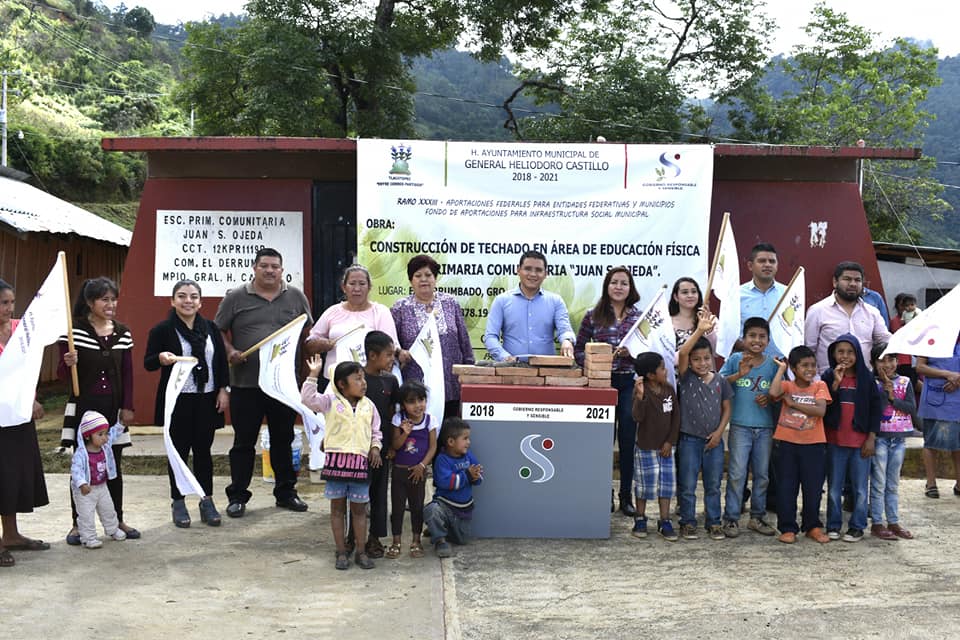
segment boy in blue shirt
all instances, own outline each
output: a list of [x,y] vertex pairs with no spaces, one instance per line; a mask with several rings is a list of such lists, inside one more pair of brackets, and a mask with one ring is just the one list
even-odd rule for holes
[[769,393],[771,383],[779,368],[774,359],[764,353],[769,343],[769,324],[764,318],[752,317],[745,320],[742,339],[745,351],[736,353],[726,360],[720,372],[733,387],[732,412],[728,442],[729,452],[723,530],[725,536],[733,538],[739,535],[739,523],[749,463],[753,471],[753,481],[749,528],[763,535],[775,535],[775,529],[765,521],[767,491],[769,482],[768,472],[775,424]]
[[424,507],[424,521],[429,531],[438,557],[445,558],[453,554],[448,538],[457,544],[466,544],[469,538],[473,507],[472,486],[482,483],[482,467],[470,451],[470,426],[460,418],[452,417],[444,420],[438,438],[442,448],[433,463],[433,472],[435,491],[432,501]]

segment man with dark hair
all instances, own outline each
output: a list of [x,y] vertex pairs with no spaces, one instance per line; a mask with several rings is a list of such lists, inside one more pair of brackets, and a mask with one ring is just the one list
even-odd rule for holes
[[845,261],[838,264],[834,271],[833,281],[834,291],[827,297],[810,306],[806,312],[804,343],[816,353],[817,369],[820,374],[829,367],[827,348],[841,335],[851,333],[859,340],[862,353],[870,353],[874,345],[883,342],[888,342],[891,335],[879,311],[862,300],[864,271],[860,263]]
[[561,342],[561,354],[572,358],[575,335],[570,324],[568,311],[562,298],[558,295],[541,290],[541,285],[547,275],[547,259],[540,251],[531,250],[525,252],[521,257],[518,268],[519,283],[518,287],[500,294],[491,305],[483,341],[491,356],[498,361],[525,359],[530,355],[551,355],[555,352],[554,337]]
[[[761,242],[753,246],[747,265],[752,274],[752,278],[740,286],[740,310],[741,336],[743,332],[743,326],[746,320],[753,317],[758,317],[768,320],[785,292],[787,286],[774,280],[778,270],[778,259],[775,247],[771,243]],[[783,355],[771,340],[764,351],[768,355],[779,357]],[[737,352],[743,349],[743,342],[739,338],[734,348]]]
[[298,497],[296,490],[296,475],[292,466],[291,445],[296,411],[265,394],[259,387],[259,354],[255,352],[244,359],[242,353],[304,312],[308,317],[305,327],[312,326],[309,303],[301,290],[286,285],[283,276],[282,256],[275,249],[263,248],[256,255],[253,265],[254,278],[245,285],[228,291],[221,303],[214,321],[223,334],[226,352],[230,365],[230,411],[235,437],[229,455],[231,470],[231,484],[225,489],[228,500],[227,515],[235,518],[244,516],[246,504],[252,495],[248,488],[252,478],[255,456],[255,445],[263,420],[267,419],[271,448],[271,460],[276,480],[274,491],[277,506],[296,511],[307,511],[307,504]]

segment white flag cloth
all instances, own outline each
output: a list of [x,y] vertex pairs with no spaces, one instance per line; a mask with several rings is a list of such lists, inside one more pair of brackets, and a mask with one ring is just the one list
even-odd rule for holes
[[331,354],[329,351],[325,363],[326,378],[332,381],[336,365],[342,362],[358,362],[364,367],[366,363],[365,344],[365,337],[370,330],[361,324],[344,334],[336,340],[335,348]]
[[669,381],[671,386],[675,387],[676,352],[676,339],[669,313],[668,298],[666,287],[662,287],[618,346],[626,348],[633,357],[648,351],[658,353],[663,358]]
[[899,330],[892,336],[884,353],[907,354],[917,356],[942,358],[951,357],[960,331],[960,285],[956,285],[952,290]]
[[[298,343],[307,315],[303,315],[279,331],[263,344],[259,350],[260,369],[258,382],[261,390],[271,397],[297,411],[302,417],[311,452],[310,468],[314,469],[316,464],[322,466],[323,455],[318,450],[324,434],[324,423],[315,412],[302,403],[295,375],[297,365],[296,358]],[[319,460],[314,459],[315,451],[319,456]]]
[[772,318],[769,319],[770,329],[770,340],[785,357],[789,355],[791,349],[804,344],[805,305],[805,270],[800,267],[796,276],[789,287],[782,296]]
[[15,426],[31,421],[34,401],[45,346],[53,343],[68,331],[68,313],[65,290],[64,269],[61,262],[62,253],[27,308],[0,356],[0,426]]
[[721,302],[718,316],[717,331],[717,354],[728,359],[740,334],[740,304],[739,259],[731,223],[725,226],[718,248],[719,256],[712,283],[712,291]]
[[184,496],[194,494],[203,498],[205,493],[194,475],[176,450],[170,435],[171,418],[179,395],[197,363],[197,358],[191,357],[173,362],[170,375],[165,392],[163,439],[169,463],[172,470],[178,491]]
[[439,332],[434,313],[428,313],[426,321],[409,349],[409,353],[423,371],[423,381],[428,390],[427,405],[427,413],[439,419],[444,415],[445,397],[443,362]]

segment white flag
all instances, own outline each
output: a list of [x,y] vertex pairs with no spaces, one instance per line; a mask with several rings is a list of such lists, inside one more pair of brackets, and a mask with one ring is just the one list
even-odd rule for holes
[[295,375],[297,365],[296,356],[300,335],[307,316],[304,314],[275,333],[259,349],[260,368],[258,384],[261,390],[269,396],[297,411],[302,417],[311,451],[310,468],[322,464],[322,453],[319,460],[314,460],[315,451],[319,454],[319,445],[324,435],[324,424],[312,410],[302,403]]
[[442,419],[444,414],[445,398],[443,363],[439,332],[434,314],[429,312],[426,321],[409,349],[409,353],[423,371],[423,381],[428,390],[427,407],[427,413],[438,419]]
[[358,362],[364,367],[366,363],[365,342],[366,334],[370,331],[361,324],[342,335],[337,339],[333,352],[328,352],[325,364],[326,378],[332,382],[336,365],[343,362]]
[[717,354],[725,358],[729,357],[740,334],[740,304],[739,259],[731,223],[727,220],[717,250],[719,255],[712,282],[712,291],[721,302],[718,316],[717,331]]
[[804,344],[805,305],[805,272],[803,267],[799,267],[796,275],[791,284],[783,294],[772,316],[769,320],[770,330],[770,340],[777,349],[786,357],[793,348]]
[[169,463],[173,473],[178,491],[183,495],[195,494],[203,498],[205,493],[193,474],[174,447],[170,433],[171,418],[179,395],[197,363],[197,358],[190,357],[176,360],[173,364],[165,392],[164,411],[163,440]]
[[951,357],[960,331],[960,285],[956,285],[953,289],[900,329],[892,336],[884,353],[905,354],[928,357],[944,358]]
[[676,340],[669,312],[667,289],[665,285],[657,293],[654,299],[646,308],[625,337],[618,346],[626,348],[634,358],[641,353],[651,351],[659,354],[663,358],[670,384],[675,387],[676,351]]
[[14,426],[29,422],[32,417],[34,400],[45,346],[53,343],[68,331],[68,313],[64,276],[65,270],[63,265],[64,255],[61,251],[56,262],[34,298],[30,303],[0,356],[0,426]]

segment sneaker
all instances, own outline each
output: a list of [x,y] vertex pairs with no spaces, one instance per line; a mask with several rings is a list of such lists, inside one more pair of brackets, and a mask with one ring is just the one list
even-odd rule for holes
[[821,528],[817,527],[808,530],[805,534],[805,536],[819,543],[824,544],[829,543],[831,539],[828,535],[825,534]]
[[843,537],[843,541],[853,543],[860,542],[863,538],[864,534],[863,530],[849,528]]
[[787,531],[789,532],[783,532],[778,538],[779,541],[786,544],[794,544],[797,538],[796,533]]
[[104,545],[100,539],[95,539],[88,542],[82,542],[83,547],[87,549],[99,549]]
[[677,541],[679,537],[673,528],[671,520],[658,520],[657,525],[657,530],[660,536],[669,541]]
[[829,529],[826,534],[830,540],[839,540],[841,536],[840,531],[836,529]]
[[722,540],[726,538],[723,530],[720,525],[714,524],[716,525],[711,525],[707,528],[709,537],[713,540]]
[[722,531],[725,537],[734,538],[738,537],[740,533],[739,526],[738,522],[734,521],[726,521],[722,526]]
[[762,535],[768,536],[772,536],[776,534],[776,530],[761,518],[751,518],[748,523],[748,528]]
[[680,527],[680,536],[687,540],[697,540],[699,536],[698,535],[696,527],[694,525],[686,524],[682,524]]
[[111,538],[116,541],[122,541],[127,539],[127,534],[123,530],[118,528],[116,532],[111,535]]
[[647,529],[647,520],[644,516],[644,518],[635,518],[634,525],[632,531],[632,536],[639,538],[646,538],[648,534]]
[[435,544],[435,549],[436,555],[440,558],[448,558],[453,555],[451,545],[445,540],[442,539]]

